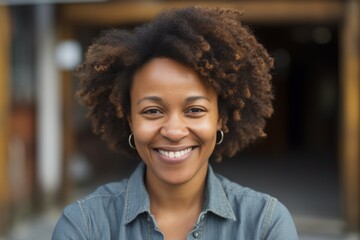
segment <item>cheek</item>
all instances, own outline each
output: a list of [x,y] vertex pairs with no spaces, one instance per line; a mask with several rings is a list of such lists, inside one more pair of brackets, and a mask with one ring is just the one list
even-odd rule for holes
[[214,141],[216,140],[217,122],[211,121],[202,121],[193,125],[192,129],[199,136],[197,137],[201,138],[203,142]]
[[152,124],[147,122],[141,121],[134,121],[133,124],[133,132],[136,137],[136,142],[141,144],[145,144],[154,138],[154,137],[159,130],[159,126],[158,128],[157,124]]

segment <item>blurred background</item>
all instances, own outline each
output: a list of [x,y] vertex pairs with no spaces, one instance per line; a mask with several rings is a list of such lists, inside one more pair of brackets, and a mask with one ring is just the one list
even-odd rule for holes
[[274,82],[275,92],[275,113],[267,126],[268,138],[251,146],[231,159],[226,159],[220,164],[212,163],[216,171],[241,184],[275,196],[288,207],[294,218],[301,239],[359,239],[360,223],[360,79],[359,0],[286,0],[191,1],[163,0],[154,1],[20,0],[0,0],[0,240],[35,240],[50,239],[53,228],[64,206],[93,191],[102,183],[119,180],[129,175],[137,164],[116,153],[109,151],[105,143],[92,134],[89,122],[85,117],[86,110],[77,101],[74,95],[78,82],[73,73],[91,42],[102,30],[117,27],[130,29],[151,19],[162,9],[194,5],[228,7],[243,11],[243,23],[249,25],[259,40],[275,59]]

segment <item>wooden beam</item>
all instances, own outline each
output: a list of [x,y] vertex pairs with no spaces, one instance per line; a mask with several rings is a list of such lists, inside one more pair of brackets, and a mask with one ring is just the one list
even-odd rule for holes
[[[71,197],[70,197],[74,187],[74,183],[69,174],[66,170],[69,169],[70,159],[74,155],[76,147],[76,136],[75,132],[74,111],[74,80],[73,71],[68,71],[62,70],[60,73],[62,94],[61,92],[62,118],[62,137],[63,135],[62,144],[63,147],[62,152],[62,186],[59,195],[60,204],[67,205],[71,201]],[[58,41],[66,40],[74,38],[73,34],[75,33],[71,25],[59,24],[58,29]]]
[[8,166],[8,151],[9,107],[9,80],[10,76],[9,72],[10,64],[10,20],[9,11],[8,7],[4,6],[0,6],[0,76],[0,213],[0,234],[5,231],[6,226],[7,222],[6,220],[8,211],[9,197],[8,176],[7,172]]
[[342,172],[342,181],[344,193],[344,204],[345,216],[350,230],[356,231],[360,231],[360,74],[359,70],[360,66],[360,42],[359,38],[360,30],[360,18],[359,14],[360,8],[360,3],[356,0],[351,0],[347,2],[343,28],[340,33],[341,45],[341,88],[342,104],[341,108],[342,112],[341,127],[340,152],[340,164]]
[[281,23],[286,24],[299,22],[301,23],[308,22],[312,23],[331,22],[337,22],[343,17],[343,3],[339,1],[255,1],[246,0],[248,1],[221,1],[191,1],[143,2],[124,2],[116,1],[104,3],[76,4],[69,4],[60,6],[60,19],[64,21],[79,24],[110,26],[148,21],[161,11],[165,9],[199,5],[199,6],[216,7],[222,7],[238,9],[244,12],[243,21],[265,24]]

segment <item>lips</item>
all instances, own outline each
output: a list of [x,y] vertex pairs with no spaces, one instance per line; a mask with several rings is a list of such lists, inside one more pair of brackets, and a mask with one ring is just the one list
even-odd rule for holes
[[174,151],[165,150],[161,149],[157,149],[158,152],[162,155],[168,158],[173,159],[180,158],[189,153],[192,149],[192,147],[188,147],[188,148],[180,150]]

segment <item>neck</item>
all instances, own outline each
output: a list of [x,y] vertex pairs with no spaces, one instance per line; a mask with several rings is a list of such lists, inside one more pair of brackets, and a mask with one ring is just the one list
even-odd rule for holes
[[159,209],[175,211],[188,210],[195,206],[201,209],[203,204],[204,198],[204,193],[205,183],[195,188],[190,189],[183,187],[170,188],[172,187],[165,188],[163,187],[155,189],[149,190],[150,201],[152,210]]
[[197,179],[193,179],[185,183],[173,185],[147,178],[147,191],[148,189],[151,205],[151,210],[154,214],[159,211],[164,212],[175,212],[188,211],[191,209],[201,212],[203,206],[204,200],[204,193],[206,182],[206,174],[203,176],[201,176]]

